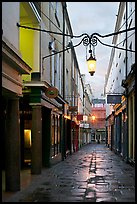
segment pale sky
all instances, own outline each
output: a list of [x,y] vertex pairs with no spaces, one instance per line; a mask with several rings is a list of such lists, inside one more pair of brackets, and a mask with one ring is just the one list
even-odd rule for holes
[[[73,32],[73,35],[81,35],[82,33],[86,33],[90,35],[94,33],[99,33],[100,35],[104,35],[112,33],[114,33],[115,25],[117,17],[118,11],[119,2],[66,2],[67,4],[67,8],[72,28]],[[97,62],[95,75],[91,76],[88,72],[88,70],[86,62],[86,47],[82,44],[79,46],[75,48],[77,58],[81,73],[86,75],[86,83],[92,84],[91,85],[92,89],[94,98],[99,97],[99,99],[102,93],[103,93],[104,87],[105,75],[108,67],[111,50],[111,48],[106,46],[102,45],[98,42],[96,47],[95,48],[95,54]],[[105,38],[99,38],[102,42],[107,44],[112,45],[112,37],[109,37]],[[72,40],[74,45],[79,43],[82,38],[78,38],[78,39],[73,38]],[[89,53],[87,49],[87,57],[89,57]]]

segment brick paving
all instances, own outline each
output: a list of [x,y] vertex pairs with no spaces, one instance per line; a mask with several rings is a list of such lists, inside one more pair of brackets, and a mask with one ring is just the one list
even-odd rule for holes
[[82,147],[79,151],[74,153],[70,155],[63,161],[62,161],[48,169],[42,169],[42,174],[36,176],[30,184],[24,189],[16,193],[9,198],[3,200],[3,202],[135,202],[135,167],[132,166],[123,161],[121,157],[113,152],[104,144],[89,144]]

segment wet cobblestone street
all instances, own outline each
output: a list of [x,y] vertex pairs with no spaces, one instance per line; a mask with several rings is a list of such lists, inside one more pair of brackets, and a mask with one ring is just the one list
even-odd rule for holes
[[62,161],[48,169],[43,169],[41,175],[38,175],[28,187],[12,196],[7,202],[135,202],[135,168],[128,164],[123,161],[121,157],[117,155],[106,147],[105,144],[89,144],[82,147],[79,151],[74,153],[70,155],[63,161]]

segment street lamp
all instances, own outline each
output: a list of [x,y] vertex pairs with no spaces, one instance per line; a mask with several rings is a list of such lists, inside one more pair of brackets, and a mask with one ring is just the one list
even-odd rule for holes
[[88,73],[89,72],[91,76],[93,76],[96,70],[96,60],[92,55],[92,50],[89,50],[90,56],[87,60],[88,69]]
[[95,115],[91,115],[93,116],[91,117],[93,122],[95,121],[96,117]]
[[90,56],[87,60],[86,58],[88,67],[88,72],[89,72],[91,76],[93,76],[96,70],[96,60],[94,56],[93,57],[92,52],[91,45],[93,48],[94,49],[97,44],[97,37],[94,35],[97,33],[93,33],[93,34],[89,36],[87,33],[86,35],[83,39],[83,44],[84,46],[88,46],[89,44],[89,50]]
[[44,30],[36,28],[34,28],[27,26],[23,26],[18,23],[17,22],[17,26],[20,27],[27,29],[35,30],[43,32],[51,33],[59,35],[63,35],[63,37],[68,36],[72,38],[79,38],[83,36],[85,36],[78,44],[73,46],[73,44],[71,43],[69,43],[69,46],[62,50],[43,57],[42,60],[56,54],[63,52],[63,53],[68,50],[70,49],[78,46],[83,42],[84,47],[89,45],[90,47],[89,51],[90,55],[89,59],[87,59],[88,70],[91,76],[93,76],[96,70],[96,60],[95,56],[92,55],[91,44],[94,52],[94,49],[97,44],[97,41],[101,43],[103,45],[108,47],[115,48],[122,50],[125,50],[131,52],[135,52],[135,50],[127,49],[127,48],[125,49],[121,47],[110,45],[106,44],[102,42],[101,41],[98,37],[105,38],[105,37],[109,37],[115,35],[117,35],[124,32],[130,31],[135,29],[135,27],[130,28],[113,33],[112,33],[105,35],[101,35],[98,33],[94,33],[89,36],[87,33],[84,33],[78,36],[63,33],[53,32],[55,31]]

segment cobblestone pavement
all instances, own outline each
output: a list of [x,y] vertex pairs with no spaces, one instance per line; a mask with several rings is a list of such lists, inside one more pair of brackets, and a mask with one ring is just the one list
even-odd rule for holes
[[108,149],[105,144],[89,144],[82,147],[79,151],[74,153],[70,155],[63,161],[62,161],[48,169],[43,169],[42,174],[37,176],[33,182],[25,189],[16,193],[15,195],[10,198],[7,202],[135,202],[135,168],[128,164],[123,161],[121,157],[117,155],[113,152]]

